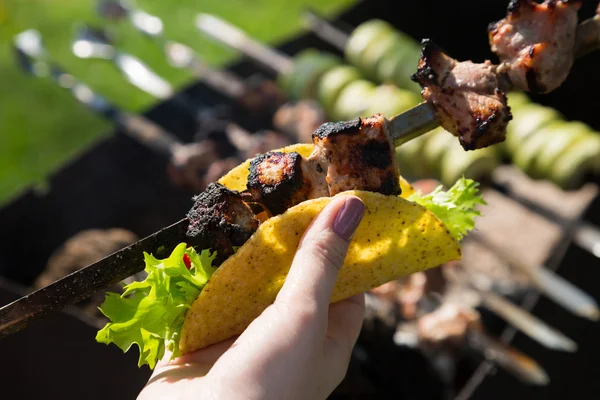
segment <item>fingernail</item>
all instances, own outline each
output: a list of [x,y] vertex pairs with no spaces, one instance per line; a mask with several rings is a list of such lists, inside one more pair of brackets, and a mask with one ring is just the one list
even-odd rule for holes
[[355,197],[349,197],[339,210],[333,224],[333,231],[348,242],[352,237],[361,220],[364,213],[365,207],[364,203],[359,199]]

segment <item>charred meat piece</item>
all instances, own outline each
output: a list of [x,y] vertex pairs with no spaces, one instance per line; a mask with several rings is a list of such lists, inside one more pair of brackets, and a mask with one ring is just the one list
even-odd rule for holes
[[[306,161],[297,153],[268,152],[253,159],[250,165],[247,187],[254,200],[263,204],[274,215],[281,214],[291,207],[301,202],[309,199],[328,195],[325,189],[325,174],[316,174],[311,171]],[[323,181],[319,185],[318,180]]]
[[464,150],[472,150],[486,147],[504,141],[505,137],[507,124],[512,118],[505,93],[500,88],[495,66],[489,61],[479,64],[470,61],[458,62],[442,52],[440,48],[431,41],[426,39],[423,43],[423,48],[417,71],[412,78],[422,86],[422,97],[435,107],[442,126],[458,138]]
[[417,325],[420,342],[423,347],[430,349],[438,349],[443,348],[447,349],[456,348],[460,348],[465,344],[465,340],[470,329],[478,325],[480,321],[479,313],[473,309],[450,303],[444,303],[434,311],[425,315],[418,320]]
[[558,0],[546,0],[541,5],[531,0],[512,0],[509,6],[507,17],[489,26],[489,39],[493,51],[498,54],[503,64],[499,69],[503,71],[506,67],[506,72],[514,85],[519,89],[536,93],[546,93],[558,88],[567,77],[574,61],[574,51],[576,32],[578,21],[577,12],[581,5],[580,1]]
[[433,292],[442,293],[445,289],[445,280],[443,276],[441,268],[432,268],[425,271],[414,273],[398,280],[392,281],[369,291],[382,300],[393,302],[401,317],[406,320],[412,320],[416,318],[418,309],[423,306],[422,301],[426,295]]
[[259,222],[250,208],[243,200],[239,193],[228,189],[217,183],[212,183],[207,186],[206,190],[194,197],[194,206],[188,213],[189,224],[186,236],[189,240],[189,244],[200,249],[208,249],[218,252],[212,266],[219,265],[234,253],[234,247],[243,245],[258,228]]
[[330,197],[347,190],[361,190],[377,192],[387,195],[398,195],[401,191],[399,184],[399,171],[395,157],[395,150],[385,118],[380,113],[372,117],[350,121],[333,123],[326,123],[320,126],[313,134],[314,149],[308,160],[317,172],[325,172]]
[[285,95],[274,81],[260,77],[262,76],[253,75],[244,82],[245,91],[240,99],[242,106],[249,111],[262,113],[267,112],[271,112],[279,108],[285,101]]

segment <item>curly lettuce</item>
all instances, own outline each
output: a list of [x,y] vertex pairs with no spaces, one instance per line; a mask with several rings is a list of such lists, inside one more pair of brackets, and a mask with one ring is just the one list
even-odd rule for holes
[[108,344],[113,343],[126,352],[135,344],[139,347],[139,356],[138,367],[147,364],[152,370],[164,354],[166,349],[173,353],[171,359],[181,355],[179,347],[180,334],[185,314],[199,294],[215,270],[211,265],[217,254],[204,249],[199,255],[192,247],[186,248],[186,243],[180,243],[167,259],[158,259],[144,252],[146,279],[142,281],[137,281],[125,286],[124,294],[108,293],[99,310],[111,321],[95,335],[98,342]]
[[406,199],[408,200],[417,203],[425,207],[440,219],[449,230],[453,237],[460,241],[469,232],[475,228],[475,217],[480,216],[480,211],[476,209],[476,205],[485,205],[487,204],[482,197],[478,189],[479,183],[473,180],[462,177],[448,191],[443,191],[441,185],[427,195],[423,195],[419,192],[414,193]]

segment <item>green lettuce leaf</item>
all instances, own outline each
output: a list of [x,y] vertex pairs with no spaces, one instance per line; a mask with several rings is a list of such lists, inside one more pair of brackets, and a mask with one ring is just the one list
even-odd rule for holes
[[[186,243],[180,243],[168,258],[160,260],[144,252],[146,277],[144,281],[132,283],[124,287],[125,291],[122,295],[115,293],[107,293],[106,299],[99,309],[111,321],[96,334],[97,342],[108,344],[113,343],[126,352],[135,344],[139,347],[139,355],[138,367],[147,363],[152,370],[155,366],[157,361],[163,357],[166,349],[172,352],[172,359],[180,355],[179,342],[181,330],[185,314],[215,270],[211,265],[217,253],[212,254],[206,249],[199,254],[192,248],[186,248]],[[191,263],[190,270],[186,266],[184,260],[186,253]]]
[[419,192],[412,194],[407,200],[417,203],[427,208],[439,218],[446,226],[454,237],[459,241],[470,231],[474,229],[475,225],[474,219],[481,214],[475,207],[479,204],[484,206],[486,203],[483,199],[478,189],[479,183],[473,180],[462,177],[447,191],[443,191],[441,185],[437,187],[434,191],[424,196]]

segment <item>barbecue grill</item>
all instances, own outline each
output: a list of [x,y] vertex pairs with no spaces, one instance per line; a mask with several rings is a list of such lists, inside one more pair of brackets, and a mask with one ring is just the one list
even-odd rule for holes
[[[0,233],[0,304],[5,304],[17,298],[39,275],[52,251],[77,232],[91,228],[123,227],[143,237],[181,218],[191,206],[190,193],[173,187],[167,180],[164,161],[119,131],[84,150],[50,177],[45,192],[31,188],[0,209],[0,220],[4,229]],[[99,346],[94,340],[97,324],[75,309],[52,315],[21,332],[0,341],[0,352],[3,356],[2,394],[9,398],[133,398],[146,381],[151,371],[135,367],[136,352],[124,355],[114,347]],[[459,399],[532,398],[559,399],[565,398],[594,399],[600,391],[597,373],[600,351],[594,340],[600,336],[600,325],[574,316],[530,292],[523,300],[526,307],[531,307],[534,314],[560,329],[580,345],[577,353],[551,352],[511,328],[492,315],[484,315],[487,326],[544,366],[552,380],[546,387],[528,387],[488,363],[462,359],[455,384]],[[337,26],[351,28],[370,18],[384,19],[415,38],[430,37],[455,58],[479,61],[492,57],[485,33],[487,23],[503,17],[507,0],[488,1],[483,8],[480,1],[466,0],[459,2],[417,1],[403,2],[401,12],[390,12],[390,3],[383,0],[361,1],[336,19]],[[392,333],[382,328],[381,337],[390,336],[387,342],[362,335],[346,379],[330,398],[371,398],[444,399],[445,387],[420,353],[395,346],[391,340]],[[600,91],[600,78],[597,74],[600,57],[596,52],[576,63],[568,79],[560,88],[548,95],[531,97],[537,102],[554,107],[570,119],[583,121],[600,132],[600,118],[595,101],[583,93]],[[600,298],[598,259],[566,241],[555,249],[546,264],[594,296]],[[225,103],[235,106],[234,121],[251,132],[270,127],[270,118],[258,118],[234,105],[229,98],[199,82],[182,90],[187,98],[196,99],[207,108]],[[197,123],[171,99],[149,110],[145,115],[186,142],[194,138]],[[286,54],[295,54],[308,47],[340,53],[312,34],[302,34],[277,47]],[[242,60],[227,68],[244,77],[268,73],[258,70],[254,63]],[[585,214],[586,221],[600,225],[600,200],[596,199]],[[596,3],[582,6],[582,14],[590,15]]]

